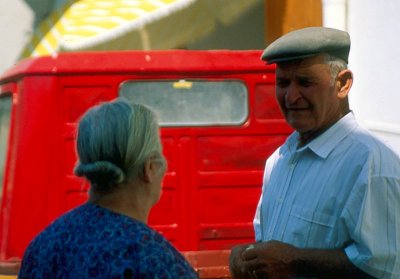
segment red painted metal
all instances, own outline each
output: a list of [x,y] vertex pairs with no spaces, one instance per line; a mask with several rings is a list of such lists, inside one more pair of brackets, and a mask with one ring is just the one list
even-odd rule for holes
[[232,278],[229,269],[229,260],[230,250],[217,250],[215,251],[211,250],[206,251],[192,251],[183,253],[184,256],[189,262],[193,267],[197,273],[200,279],[205,278],[209,279]]
[[115,98],[122,83],[133,80],[193,79],[216,80],[241,80],[248,89],[249,116],[241,126],[177,127],[162,127],[161,133],[164,150],[169,166],[163,185],[163,196],[151,213],[149,224],[163,234],[181,251],[212,250],[229,249],[234,244],[253,240],[252,220],[261,188],[263,168],[265,160],[277,146],[281,144],[291,131],[282,118],[274,98],[274,67],[265,65],[259,58],[262,51],[194,51],[172,50],[168,51],[134,51],[61,54],[57,56],[36,58],[22,61],[0,77],[0,96],[11,95],[13,99],[11,122],[0,215],[0,260],[6,260],[12,257],[21,257],[29,241],[56,217],[86,200],[88,185],[85,181],[72,175],[76,159],[74,143],[77,120],[90,107],[100,102]]

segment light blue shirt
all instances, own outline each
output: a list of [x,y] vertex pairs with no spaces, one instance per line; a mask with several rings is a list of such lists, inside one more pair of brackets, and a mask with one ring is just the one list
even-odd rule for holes
[[302,248],[343,249],[352,263],[364,271],[378,278],[400,278],[400,158],[391,149],[358,125],[352,113],[348,114],[321,135],[303,147],[297,149],[299,133],[294,132],[287,140],[266,162],[262,194],[256,212],[254,224],[257,241],[279,240]]

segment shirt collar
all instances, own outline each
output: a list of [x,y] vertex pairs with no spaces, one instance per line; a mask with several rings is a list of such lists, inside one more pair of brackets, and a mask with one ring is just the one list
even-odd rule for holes
[[287,140],[283,152],[288,151],[295,152],[301,152],[307,149],[311,150],[313,152],[318,156],[322,158],[326,158],[334,148],[338,145],[340,141],[350,133],[354,128],[358,126],[354,114],[351,112],[343,117],[327,130],[323,133],[314,139],[306,145],[296,150],[297,145],[298,143],[299,133],[297,132],[292,133]]

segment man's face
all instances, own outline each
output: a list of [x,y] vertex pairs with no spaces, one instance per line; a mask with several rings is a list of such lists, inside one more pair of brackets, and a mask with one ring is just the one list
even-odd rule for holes
[[320,55],[304,59],[300,61],[281,63],[277,65],[276,72],[276,96],[282,111],[289,125],[299,132],[303,136],[308,135],[315,135],[323,131],[328,128],[341,118],[340,105],[340,100],[337,96],[339,89],[335,86],[336,82],[331,82],[331,77],[329,65],[324,64],[324,57]]

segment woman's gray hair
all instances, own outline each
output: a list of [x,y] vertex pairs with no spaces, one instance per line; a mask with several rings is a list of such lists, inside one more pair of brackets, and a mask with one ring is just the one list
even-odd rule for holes
[[328,54],[324,54],[325,63],[329,65],[330,69],[331,77],[331,83],[333,84],[335,81],[338,74],[342,71],[348,68],[347,64],[344,60]]
[[75,170],[75,175],[86,177],[89,181],[94,191],[105,193],[112,191],[113,186],[128,180],[137,178],[143,174],[143,169],[145,161],[151,157],[161,161],[165,168],[165,161],[162,155],[162,148],[159,135],[159,129],[155,114],[149,109],[142,105],[131,103],[124,99],[120,98],[114,101],[101,104],[90,109],[84,114],[79,123],[77,138],[77,151],[79,160]]

